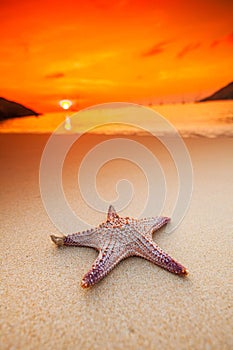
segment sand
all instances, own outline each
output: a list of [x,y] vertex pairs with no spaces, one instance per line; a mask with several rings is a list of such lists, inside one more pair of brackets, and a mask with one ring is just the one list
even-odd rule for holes
[[[232,153],[233,139],[222,138],[216,139],[185,139],[191,156],[194,172],[194,190],[189,210],[182,223],[174,233],[167,234],[163,229],[153,237],[160,246],[188,268],[190,273],[187,278],[180,278],[140,258],[131,258],[122,262],[102,281],[91,289],[85,290],[80,287],[80,281],[91,265],[97,254],[94,250],[86,248],[67,248],[57,249],[50,240],[49,234],[60,234],[47,215],[40,197],[39,182],[39,169],[41,154],[49,136],[43,135],[0,135],[1,155],[1,281],[1,349],[163,349],[233,349],[232,327],[232,236],[233,160]],[[85,206],[78,192],[73,190],[76,173],[76,167],[82,156],[94,143],[103,138],[95,136],[86,139],[74,163],[71,155],[64,175],[65,187],[68,199],[80,215],[89,217],[93,226],[104,220],[104,214],[96,212]],[[144,184],[142,175],[135,176],[135,170],[133,166],[126,171],[132,178],[138,192],[132,205],[125,209],[123,213],[130,216],[137,216],[141,205],[140,196],[144,199]],[[118,175],[119,166],[117,162],[103,171],[104,178],[99,180],[100,194],[111,201],[113,181]],[[174,199],[172,190],[176,185],[176,178],[168,172],[168,186],[171,190],[170,202]],[[165,172],[169,166],[164,152],[160,152]],[[164,214],[168,214],[172,203],[168,203],[164,210]],[[145,138],[145,142],[153,149],[149,139]]]

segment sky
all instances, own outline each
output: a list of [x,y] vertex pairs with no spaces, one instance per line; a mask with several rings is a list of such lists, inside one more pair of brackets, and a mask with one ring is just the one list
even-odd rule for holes
[[146,104],[151,103],[193,101],[210,94],[233,80],[233,27],[232,23],[233,1],[198,0],[194,1],[180,0],[175,1],[165,0],[121,0],[117,1],[103,0],[68,0],[64,1],[34,0],[0,0],[0,7],[0,96],[19,102],[41,113],[59,111],[59,99],[71,99],[75,110],[98,103],[120,101]]

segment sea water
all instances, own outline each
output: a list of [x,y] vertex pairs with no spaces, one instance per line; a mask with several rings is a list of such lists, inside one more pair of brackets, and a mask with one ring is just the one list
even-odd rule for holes
[[[106,117],[106,105],[104,110],[99,106],[96,111],[91,108],[85,111],[78,111],[78,113],[64,112],[46,113],[38,117],[34,117],[16,118],[4,121],[0,123],[0,133],[52,133],[59,129],[59,133],[80,133],[87,132],[112,135],[123,134],[143,134],[146,132],[157,132],[158,125],[153,118],[146,119],[146,131],[139,128],[143,117],[141,112],[136,108],[137,113],[132,112],[134,117],[132,125],[127,125],[127,117],[125,117],[126,123],[111,124],[113,117],[116,113],[116,109],[109,109]],[[219,101],[200,103],[172,104],[167,104],[147,107],[157,112],[175,128],[184,137],[206,137],[210,138],[221,137],[233,137],[233,100],[229,101]],[[128,110],[120,107],[120,120],[124,120],[124,115],[128,115]],[[166,132],[166,127],[163,131],[163,126],[159,126],[160,133]],[[96,123],[99,127],[92,128]]]

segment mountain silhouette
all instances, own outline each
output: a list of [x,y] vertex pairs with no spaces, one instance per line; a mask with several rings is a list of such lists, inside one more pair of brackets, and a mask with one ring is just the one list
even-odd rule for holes
[[13,101],[10,101],[4,98],[0,97],[0,121],[6,120],[7,119],[23,117],[28,116],[39,116],[40,114],[26,107],[21,104],[17,103]]
[[211,95],[205,98],[198,101],[199,102],[211,101],[218,100],[229,100],[233,99],[233,82],[230,83],[224,87],[217,91]]

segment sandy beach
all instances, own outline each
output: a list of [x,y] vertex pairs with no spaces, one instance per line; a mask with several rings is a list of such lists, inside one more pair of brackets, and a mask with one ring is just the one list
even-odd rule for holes
[[[232,154],[233,138],[220,138],[212,139],[202,138],[184,139],[191,156],[194,174],[194,185],[192,198],[188,212],[181,224],[174,232],[168,234],[162,229],[154,235],[154,240],[166,251],[188,268],[190,274],[185,278],[180,278],[140,258],[129,258],[120,263],[106,278],[93,288],[85,290],[80,287],[81,278],[89,269],[97,255],[94,250],[86,248],[67,248],[57,249],[50,240],[50,235],[60,233],[50,220],[41,200],[39,184],[39,169],[41,156],[49,135],[21,135],[5,134],[0,136],[1,168],[1,284],[1,349],[58,349],[177,349],[208,349],[225,350],[233,348],[232,293],[232,237],[233,159]],[[105,219],[105,215],[87,208],[74,186],[77,173],[77,166],[86,152],[96,143],[106,138],[99,136],[88,136],[79,147],[79,153],[74,151],[68,158],[64,173],[64,185],[68,201],[82,217],[89,217],[92,225],[97,225]],[[141,204],[140,198],[144,199],[144,179],[140,174],[136,176],[134,166],[127,171],[132,180],[137,191],[135,199],[130,206],[123,211],[122,215],[137,217]],[[114,194],[112,189],[120,168],[117,161],[105,170],[99,180],[100,194],[109,202]],[[170,198],[164,209],[164,215],[168,215],[171,204],[175,197],[176,179],[169,170],[171,166],[165,152],[161,150],[160,157],[167,180]],[[144,143],[153,151],[153,146],[149,138],[144,137]]]

